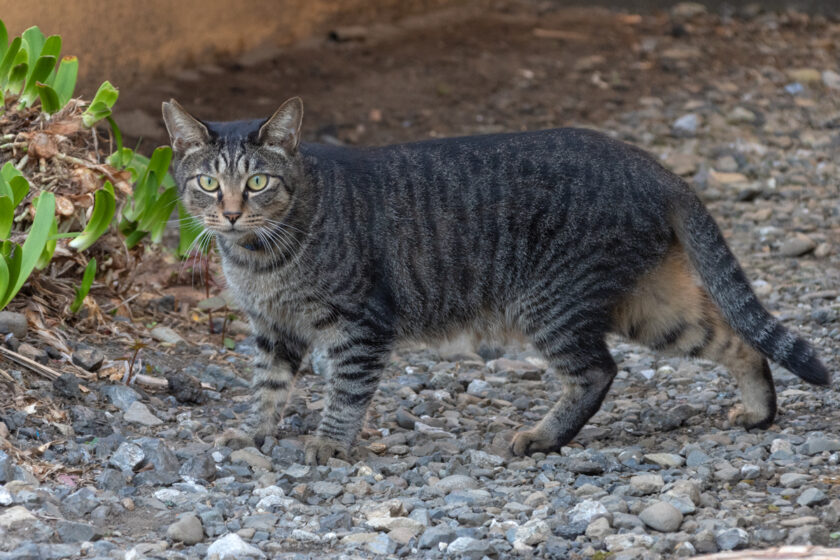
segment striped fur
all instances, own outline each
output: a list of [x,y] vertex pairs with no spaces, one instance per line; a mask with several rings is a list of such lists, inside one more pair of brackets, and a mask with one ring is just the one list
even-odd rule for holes
[[[251,319],[258,345],[254,382],[258,413],[257,439],[275,432],[277,407],[285,401],[302,356],[313,344],[325,350],[329,360],[329,389],[320,427],[307,445],[307,461],[320,463],[347,450],[356,437],[395,341],[449,335],[464,328],[519,332],[534,343],[560,374],[562,389],[555,408],[535,427],[518,433],[511,445],[515,454],[558,448],[570,441],[600,405],[617,370],[604,340],[607,332],[616,331],[660,351],[713,359],[727,366],[737,378],[745,400],[730,418],[749,427],[770,425],[777,409],[765,355],[812,383],[827,384],[830,377],[808,344],[783,328],[759,303],[711,217],[687,185],[644,152],[591,131],[570,129],[437,140],[386,147],[357,149],[298,143],[302,104],[293,98],[267,121],[201,124],[174,103],[164,104],[164,116],[176,151],[175,176],[186,208],[215,234],[229,286]],[[269,187],[252,193],[244,185],[254,172],[271,176]],[[204,193],[195,180],[200,173],[218,178],[218,193]],[[694,283],[693,269],[698,270],[704,286]]]

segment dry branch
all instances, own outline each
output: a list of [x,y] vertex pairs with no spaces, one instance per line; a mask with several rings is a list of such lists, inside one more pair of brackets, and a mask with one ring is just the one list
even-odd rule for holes
[[840,559],[840,548],[827,548],[807,545],[809,546],[785,546],[776,548],[761,550],[744,550],[729,552],[711,554],[697,557],[698,560],[820,560],[836,560]]

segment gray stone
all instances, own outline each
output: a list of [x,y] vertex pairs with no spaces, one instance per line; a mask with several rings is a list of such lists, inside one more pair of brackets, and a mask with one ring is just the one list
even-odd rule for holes
[[140,399],[140,395],[133,389],[124,385],[117,384],[115,385],[106,385],[101,388],[100,391],[114,406],[123,411],[126,411],[130,405]]
[[610,522],[604,517],[593,520],[587,527],[585,533],[588,538],[596,540],[600,540],[614,532],[610,526]]
[[27,334],[28,323],[25,315],[19,313],[7,311],[0,311],[0,334],[5,334],[12,333],[16,338],[21,339]]
[[609,513],[605,506],[598,501],[590,500],[583,500],[568,511],[567,516],[570,523],[575,524],[582,523],[585,527],[594,519],[599,516],[603,516]]
[[66,512],[73,517],[79,518],[89,513],[100,504],[100,500],[98,499],[94,490],[90,488],[82,488],[64,498],[61,502],[61,508]]
[[101,490],[108,490],[113,492],[117,492],[127,485],[127,478],[125,474],[119,470],[109,468],[105,468],[96,478],[96,487]]
[[672,125],[673,130],[676,135],[685,136],[690,136],[696,133],[700,125],[700,119],[698,115],[694,113],[688,113],[675,120]]
[[146,405],[138,401],[134,401],[124,413],[124,420],[128,422],[140,424],[144,426],[151,427],[163,424],[163,421],[158,418],[150,411]]
[[77,377],[71,373],[64,373],[53,381],[53,388],[58,395],[69,398],[80,398],[82,395],[79,385],[79,381]]
[[801,506],[808,506],[819,505],[826,502],[828,499],[827,495],[822,490],[812,487],[803,491],[797,499],[797,503]]
[[551,529],[545,521],[538,519],[532,519],[516,529],[514,533],[514,544],[518,543],[522,543],[529,546],[533,546],[546,541],[552,534]]
[[759,477],[762,471],[760,466],[753,464],[744,464],[740,470],[740,474],[742,479],[753,480]]
[[639,514],[639,518],[649,527],[658,531],[665,532],[673,532],[678,530],[682,523],[683,519],[683,515],[679,510],[669,503],[661,500],[646,508]]
[[799,257],[812,251],[816,248],[817,244],[813,239],[801,233],[797,233],[792,237],[783,242],[779,249],[779,254],[784,257]]
[[125,473],[133,472],[135,468],[142,463],[145,458],[145,454],[140,446],[129,442],[123,442],[112,455],[109,460],[109,465],[114,467]]
[[466,536],[462,536],[451,542],[447,548],[446,552],[448,556],[453,556],[457,558],[467,558],[471,560],[480,560],[486,556],[491,556],[496,554],[496,550],[490,542]]
[[259,549],[252,545],[245,542],[240,536],[235,533],[230,533],[215,541],[208,547],[206,557],[209,560],[237,560],[241,558],[266,558],[265,554]]
[[396,421],[399,426],[407,430],[414,430],[416,423],[418,419],[404,408],[400,407],[397,411],[396,416]]
[[201,521],[194,513],[186,513],[177,521],[171,524],[167,530],[167,537],[176,542],[182,542],[187,545],[193,545],[200,542],[204,539],[204,533]]
[[[170,448],[161,439],[151,438],[141,438],[136,441],[141,447],[146,457],[144,464],[151,464],[156,477],[147,480],[151,483],[161,485],[171,484],[178,481],[180,477],[179,474],[180,464],[177,458]],[[135,482],[142,475],[149,472],[140,472],[135,479]]]
[[664,486],[664,481],[661,475],[646,473],[633,476],[630,480],[630,486],[635,495],[645,495],[659,492]]
[[341,494],[343,491],[341,484],[335,482],[325,481],[320,481],[314,483],[310,486],[313,492],[317,495],[325,499],[332,499]]
[[164,326],[157,326],[150,331],[150,334],[154,339],[164,343],[175,344],[183,341],[183,338],[175,331],[172,328]]
[[648,462],[656,464],[664,468],[674,468],[682,466],[685,461],[680,455],[669,453],[653,453],[651,454],[646,454],[644,457]]
[[724,551],[741,549],[747,547],[749,543],[749,536],[747,532],[740,528],[730,528],[718,532],[715,536],[715,541],[719,549]]
[[808,475],[801,473],[785,473],[780,476],[779,484],[786,488],[797,488],[801,486],[809,481],[811,477]]
[[423,532],[418,541],[418,547],[422,549],[437,549],[439,543],[450,543],[456,539],[456,533],[454,529],[444,525],[438,525],[427,529]]
[[831,89],[840,90],[840,74],[832,70],[824,70],[821,75],[822,81],[825,86]]
[[101,367],[105,359],[105,355],[100,350],[93,348],[80,348],[73,352],[72,357],[72,362],[76,365],[88,371],[93,372],[98,371]]
[[258,469],[271,470],[271,461],[260,452],[260,451],[253,447],[248,447],[234,451],[229,457],[231,462],[243,462],[249,465],[253,469]]
[[701,450],[697,449],[692,449],[686,457],[686,466],[693,468],[703,465],[711,461],[711,457]]
[[473,379],[469,384],[467,388],[467,393],[471,395],[478,396],[483,396],[487,391],[491,389],[491,385],[487,381],[479,379]]
[[397,543],[384,533],[380,533],[377,537],[365,544],[367,549],[374,554],[379,555],[391,555],[396,551]]
[[456,474],[448,476],[438,481],[434,486],[439,489],[445,492],[451,492],[457,490],[472,489],[476,489],[479,487],[479,483],[474,479],[465,475]]
[[56,525],[56,530],[62,542],[66,543],[92,541],[101,534],[98,529],[89,524],[65,520],[59,520]]
[[191,457],[186,460],[179,470],[179,474],[183,477],[195,480],[204,480],[210,482],[216,478],[217,471],[216,464],[212,457],[209,453],[201,453]]
[[0,512],[0,551],[11,551],[24,542],[38,543],[47,541],[53,534],[53,530],[47,525],[33,515],[23,506],[15,506]]
[[832,452],[840,450],[840,440],[823,437],[812,437],[807,439],[803,446],[804,453],[811,455],[815,455],[824,452]]
[[14,479],[15,473],[15,464],[11,457],[4,451],[0,450],[0,483],[5,483]]
[[490,469],[502,466],[505,462],[505,459],[497,455],[493,455],[481,450],[470,449],[468,452],[470,464],[477,468]]
[[17,352],[26,357],[40,364],[46,365],[49,361],[49,357],[45,350],[38,348],[27,343],[23,343],[18,347]]

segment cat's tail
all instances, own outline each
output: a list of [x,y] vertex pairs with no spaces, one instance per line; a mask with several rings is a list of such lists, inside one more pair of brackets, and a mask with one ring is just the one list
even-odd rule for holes
[[807,382],[819,385],[829,385],[831,377],[825,366],[819,360],[813,347],[803,339],[786,328],[764,308],[753,291],[743,271],[728,246],[717,224],[696,195],[692,192],[683,191],[670,216],[671,225],[708,291],[731,327],[752,346],[768,358],[781,365]]

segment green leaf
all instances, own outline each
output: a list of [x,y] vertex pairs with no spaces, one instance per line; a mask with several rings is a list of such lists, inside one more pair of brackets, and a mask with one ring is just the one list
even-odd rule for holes
[[9,74],[20,49],[22,42],[20,38],[16,37],[9,46],[0,62],[0,89],[5,88],[9,81]]
[[80,309],[85,298],[89,292],[95,277],[97,266],[97,262],[95,258],[91,258],[86,267],[83,276],[81,284],[77,290],[74,300],[70,306],[71,313],[77,313],[79,309]]
[[10,273],[16,273],[8,291],[0,302],[0,308],[4,307],[18,292],[38,262],[43,252],[49,237],[55,218],[55,195],[50,192],[42,192],[38,199],[35,217],[26,239],[19,251],[15,250],[12,258],[19,256],[19,265],[16,271],[10,266]]
[[140,230],[136,230],[127,236],[125,240],[125,244],[128,249],[132,249],[146,236],[148,232]]
[[43,270],[50,262],[57,246],[57,226],[58,228],[57,220],[53,219],[48,238],[46,242],[43,250],[36,264],[36,269]]
[[138,225],[138,229],[142,229],[151,233],[151,238],[153,242],[158,243],[161,239],[169,218],[175,209],[176,204],[178,200],[177,190],[174,186],[165,190],[157,200],[144,213]]
[[49,77],[56,63],[56,57],[52,56],[43,56],[38,58],[34,66],[26,79],[26,84],[20,97],[21,106],[28,107],[33,103],[38,96],[37,82],[45,83]]
[[229,337],[225,337],[223,342],[225,347],[229,350],[234,350],[236,345],[235,341]]
[[42,50],[40,52],[40,57],[47,56],[52,56],[58,59],[61,49],[62,45],[62,41],[61,37],[57,35],[54,35],[47,38],[44,43]]
[[[194,248],[195,239],[202,233],[203,228],[198,221],[187,212],[182,203],[178,202],[177,206],[179,217],[179,238],[178,255],[183,258],[187,255],[188,251]],[[203,251],[209,247],[209,244],[203,247],[198,248]]]
[[48,114],[52,114],[60,110],[62,106],[57,93],[53,88],[45,84],[38,82],[37,85],[39,98],[40,98],[42,110]]
[[106,232],[114,216],[116,206],[113,186],[110,181],[106,181],[102,188],[95,193],[94,198],[94,207],[89,221],[81,234],[68,244],[69,246],[79,251],[87,249]]
[[7,29],[3,21],[0,19],[0,59],[2,59],[6,52],[9,46],[8,41],[8,34]]
[[4,195],[0,195],[0,239],[6,240],[9,239],[11,231],[13,225],[15,205],[10,197]]
[[78,74],[78,59],[74,56],[65,56],[61,61],[54,81],[52,85],[58,96],[59,102],[62,108],[73,96]]
[[10,160],[0,170],[0,185],[5,181],[8,185],[11,191],[13,200],[15,207],[22,201],[29,191],[29,184],[21,172],[15,168]]
[[37,60],[40,56],[44,46],[45,40],[45,36],[36,25],[22,32],[21,36],[24,42],[24,47],[28,54],[28,61],[29,67],[34,67]]
[[10,93],[16,95],[20,93],[26,78],[28,67],[28,65],[25,61],[14,66],[11,71],[6,89]]
[[8,290],[10,282],[10,275],[9,266],[7,263],[7,259],[5,255],[0,255],[0,310],[5,306],[2,303],[5,298],[5,295]]
[[109,82],[105,81],[100,86],[90,105],[82,116],[83,124],[87,127],[91,127],[101,120],[106,118],[111,115],[111,109],[116,102],[119,94],[118,90]]

